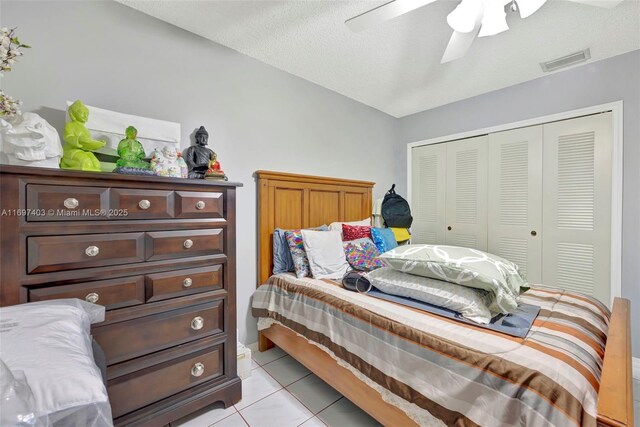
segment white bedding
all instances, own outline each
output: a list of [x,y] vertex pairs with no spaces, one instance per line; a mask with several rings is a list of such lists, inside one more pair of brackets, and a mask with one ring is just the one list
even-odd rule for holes
[[[92,304],[76,299],[64,299],[5,307],[0,309],[0,357],[15,379],[13,383],[4,380],[11,377],[5,375],[0,386],[0,392],[3,396],[0,425],[41,426],[90,426],[94,427],[113,426],[106,388],[99,369],[94,362],[90,332],[90,324],[104,320],[104,307]],[[22,391],[23,395],[12,393],[17,388]],[[4,396],[14,396],[8,400]],[[29,388],[25,388],[24,379]]]

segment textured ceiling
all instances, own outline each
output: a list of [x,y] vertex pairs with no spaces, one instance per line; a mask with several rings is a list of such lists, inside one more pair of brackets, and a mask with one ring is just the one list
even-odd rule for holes
[[495,36],[476,39],[470,50],[464,58],[441,66],[440,60],[451,33],[445,18],[457,5],[457,1],[442,0],[360,33],[353,33],[344,25],[345,20],[386,2],[380,1],[198,1],[181,0],[159,1],[117,0],[124,4],[337,92],[397,117],[403,116],[533,79],[544,75],[538,64],[585,48],[591,48],[592,62],[640,48],[640,0],[626,0],[616,8],[610,10],[559,0],[550,0],[535,14],[524,20],[510,11],[507,18],[510,30]]

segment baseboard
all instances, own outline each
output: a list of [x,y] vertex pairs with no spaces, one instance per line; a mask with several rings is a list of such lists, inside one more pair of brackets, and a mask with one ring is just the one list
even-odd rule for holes
[[640,358],[638,357],[633,357],[632,360],[632,375],[634,379],[639,380],[640,380]]

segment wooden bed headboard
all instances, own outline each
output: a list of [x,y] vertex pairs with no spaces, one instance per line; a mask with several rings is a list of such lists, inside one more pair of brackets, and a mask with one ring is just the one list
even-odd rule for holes
[[263,284],[271,275],[273,267],[273,252],[272,243],[274,228],[292,229],[313,227],[334,222],[355,221],[370,217],[372,213],[372,194],[373,182],[265,171],[257,171],[258,197],[258,285]]

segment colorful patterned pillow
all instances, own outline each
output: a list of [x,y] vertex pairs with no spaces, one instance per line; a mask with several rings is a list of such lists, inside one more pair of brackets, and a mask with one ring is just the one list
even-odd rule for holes
[[351,241],[343,243],[346,257],[352,268],[362,271],[370,271],[379,268],[383,266],[382,262],[377,258],[380,254],[374,243],[369,239],[363,240],[356,242]]
[[367,238],[371,239],[371,227],[369,226],[350,225],[346,224],[342,224],[342,237],[343,241],[350,241],[363,238]]
[[[294,272],[295,268],[291,253],[286,238],[285,233],[287,230],[276,228],[273,234],[273,274],[276,274],[286,272]],[[314,230],[326,231],[329,229],[327,225],[321,225],[321,226],[309,229]]]
[[372,228],[371,233],[372,239],[379,251],[382,253],[386,252],[397,247],[398,245],[392,230],[388,228]]
[[295,230],[289,230],[285,231],[285,236],[293,262],[297,278],[299,278],[310,276],[310,268],[308,259],[304,247],[302,234],[300,229]]

